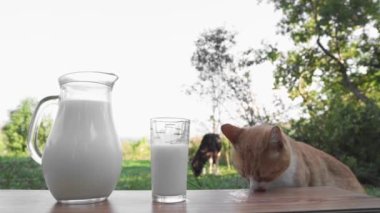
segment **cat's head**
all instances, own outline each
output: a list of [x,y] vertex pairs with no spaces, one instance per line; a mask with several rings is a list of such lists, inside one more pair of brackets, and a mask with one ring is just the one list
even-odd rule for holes
[[286,136],[278,126],[265,125],[253,126],[255,127],[242,128],[228,124],[224,124],[221,128],[223,133],[233,145],[234,150],[233,155],[233,161],[234,165],[241,176],[249,180],[254,191],[265,191],[267,183],[271,182],[277,178],[289,167],[291,154],[289,141]]

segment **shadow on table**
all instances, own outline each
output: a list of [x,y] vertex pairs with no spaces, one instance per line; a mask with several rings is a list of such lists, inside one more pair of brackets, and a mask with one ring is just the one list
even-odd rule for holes
[[186,212],[187,210],[187,206],[186,202],[181,202],[177,203],[166,204],[162,203],[154,203],[153,202],[151,211],[152,213],[163,212]]
[[[112,203],[112,201],[105,200],[105,201],[97,203],[89,204],[85,204],[69,205],[65,204],[57,203],[50,209],[50,213],[69,213],[73,212],[78,213],[85,213],[89,212],[94,213],[100,212],[103,213],[120,212],[120,208],[115,208]],[[161,212],[187,212],[187,202],[181,202],[179,203],[166,204],[162,203],[149,203],[150,207],[146,206],[142,209],[138,209],[142,207],[134,206],[136,207],[135,211],[143,210],[144,212],[149,211],[149,207],[152,213]],[[131,205],[124,203],[132,208],[133,204]]]
[[74,205],[69,205],[58,203],[57,203],[50,209],[50,213],[67,213],[74,212],[78,213],[89,212],[105,212],[105,213],[109,212],[113,212],[112,206],[108,200],[105,200],[105,201],[97,203],[81,205],[82,204]]

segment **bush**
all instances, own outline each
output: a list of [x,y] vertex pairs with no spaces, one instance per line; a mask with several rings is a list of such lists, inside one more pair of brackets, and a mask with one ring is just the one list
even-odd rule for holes
[[36,163],[29,157],[8,157],[0,156],[0,188],[3,189],[47,189],[43,178],[42,171],[42,167]]
[[307,119],[304,118],[293,122],[289,131],[290,136],[298,140],[306,142],[331,154],[350,167],[362,183],[380,186],[380,156],[377,151],[380,150],[380,111],[378,107],[374,105],[365,105],[352,101],[332,101],[328,108],[325,112]]
[[6,145],[4,139],[5,141],[5,137],[1,131],[0,129],[0,156],[3,156],[7,154],[6,149]]
[[150,146],[148,141],[147,138],[143,138],[137,141],[124,141],[122,144],[123,159],[126,160],[150,160]]

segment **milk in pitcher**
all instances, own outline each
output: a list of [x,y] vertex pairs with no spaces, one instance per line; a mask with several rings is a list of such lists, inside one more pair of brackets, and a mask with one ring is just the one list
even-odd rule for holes
[[42,165],[46,182],[49,189],[57,200],[78,199],[87,199],[91,197],[97,198],[102,197],[107,197],[114,189],[121,170],[121,162],[122,154],[111,116],[111,108],[108,102],[88,100],[63,100],[60,104],[59,110],[51,133],[42,158]]

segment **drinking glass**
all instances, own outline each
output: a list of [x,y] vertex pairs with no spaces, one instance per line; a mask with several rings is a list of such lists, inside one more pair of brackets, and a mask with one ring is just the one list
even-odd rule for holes
[[154,202],[172,203],[177,202],[181,202],[186,200],[188,154],[189,128],[190,122],[188,119],[167,117],[165,118],[155,118],[151,119],[151,136],[150,140],[151,146],[151,167],[152,189],[152,197]]

